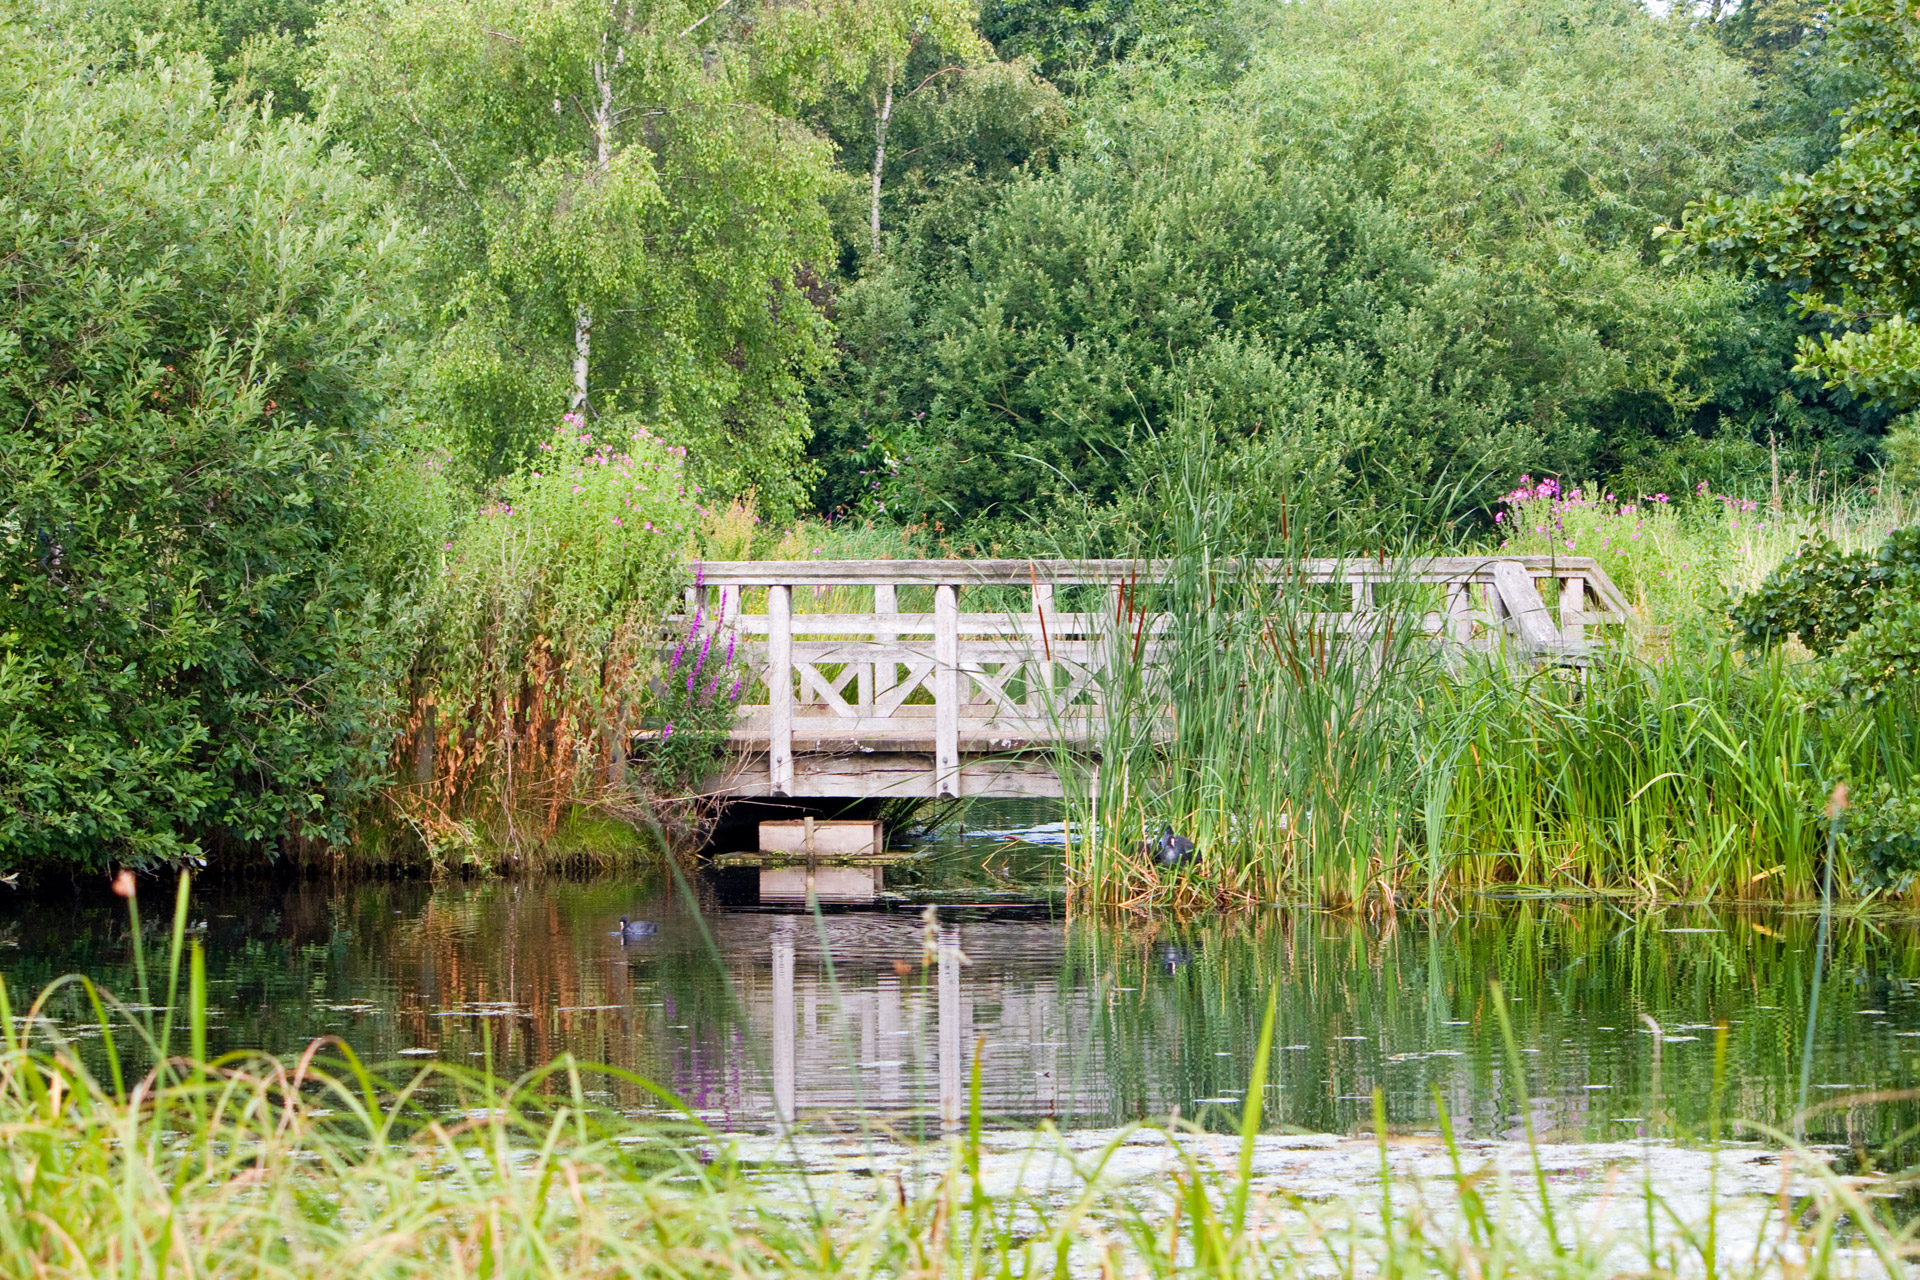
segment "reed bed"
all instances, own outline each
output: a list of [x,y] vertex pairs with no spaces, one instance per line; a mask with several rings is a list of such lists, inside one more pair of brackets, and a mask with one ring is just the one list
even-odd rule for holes
[[[1435,1104],[1448,1169],[1431,1185],[1409,1188],[1392,1174],[1388,1129],[1377,1098],[1378,1193],[1321,1205],[1263,1184],[1256,1175],[1263,1089],[1250,1087],[1232,1139],[1171,1126],[1128,1129],[1094,1142],[992,1142],[982,1131],[977,1064],[967,1124],[914,1161],[915,1174],[810,1174],[802,1164],[740,1160],[732,1143],[692,1120],[629,1119],[596,1100],[611,1078],[651,1091],[639,1078],[564,1058],[513,1081],[435,1063],[391,1085],[338,1041],[317,1041],[291,1060],[240,1051],[208,1060],[205,982],[199,950],[185,943],[187,890],[182,880],[168,954],[151,983],[138,956],[139,999],[126,1002],[77,975],[51,985],[18,1014],[0,987],[0,1274],[42,1277],[615,1277],[1051,1277],[1540,1276],[1900,1274],[1913,1252],[1913,1231],[1876,1194],[1898,1184],[1833,1178],[1821,1160],[1787,1149],[1799,1171],[1781,1175],[1779,1195],[1722,1201],[1713,1187],[1681,1207],[1650,1184],[1607,1192],[1599,1211],[1577,1211],[1549,1183],[1550,1150],[1531,1146],[1517,1178],[1492,1170],[1451,1138],[1445,1107]],[[1171,1171],[1144,1197],[1116,1191],[1108,1168],[1145,1141],[1171,1150]],[[39,1013],[65,985],[82,988],[97,1014],[98,1040],[85,1047]],[[1253,1081],[1266,1080],[1276,1031],[1271,999],[1254,1056]],[[1492,992],[1514,1072],[1520,1064],[1497,990]],[[1725,1080],[1723,1040],[1713,1090]]]
[[[1792,646],[1761,657],[1737,648],[1725,607],[1808,535],[1869,547],[1914,514],[1898,492],[1845,494],[1819,509],[1782,509],[1705,492],[1646,504],[1594,502],[1545,482],[1508,495],[1503,546],[1516,554],[1561,549],[1617,566],[1637,610],[1583,669],[1544,668],[1507,654],[1443,655],[1422,632],[1421,617],[1439,605],[1433,589],[1411,581],[1376,586],[1372,619],[1358,632],[1329,624],[1346,607],[1345,586],[1262,580],[1238,568],[1254,558],[1361,554],[1387,561],[1443,551],[1413,534],[1316,542],[1312,530],[1256,529],[1202,452],[1165,480],[1158,525],[1140,530],[1134,554],[1168,563],[1169,581],[1121,598],[1099,680],[1104,717],[1062,706],[1062,726],[1095,736],[1098,766],[1067,751],[1056,762],[1070,783],[1069,881],[1081,902],[1125,908],[1198,909],[1275,900],[1384,907],[1459,891],[1503,889],[1618,893],[1644,899],[1809,899],[1819,894],[1827,825],[1821,810],[1833,786],[1906,788],[1920,763],[1920,705],[1909,690],[1871,704],[1831,696],[1818,661]],[[1197,840],[1198,860],[1173,869],[1155,864],[1152,839],[1168,826]],[[1870,893],[1842,831],[1833,871],[1841,894]],[[1150,614],[1166,619],[1150,652],[1136,642]]]

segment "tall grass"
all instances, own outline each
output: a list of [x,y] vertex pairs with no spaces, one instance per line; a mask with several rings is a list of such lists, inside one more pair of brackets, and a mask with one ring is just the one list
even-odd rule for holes
[[[1920,708],[1910,696],[1864,706],[1826,696],[1817,663],[1794,651],[1753,658],[1735,648],[1723,612],[1733,593],[1754,576],[1762,533],[1740,534],[1748,506],[1704,494],[1637,512],[1535,488],[1510,496],[1511,523],[1540,522],[1575,554],[1615,555],[1640,607],[1584,670],[1532,667],[1507,654],[1441,656],[1420,627],[1434,590],[1414,583],[1380,583],[1360,631],[1340,617],[1348,587],[1265,580],[1241,568],[1253,556],[1365,555],[1382,561],[1440,550],[1408,536],[1319,546],[1300,530],[1250,530],[1234,487],[1217,484],[1203,450],[1165,479],[1159,526],[1141,531],[1136,557],[1166,564],[1165,583],[1121,594],[1109,613],[1101,718],[1088,707],[1059,709],[1096,740],[1092,757],[1063,749],[1058,763],[1074,798],[1069,877],[1084,902],[1181,908],[1277,900],[1392,906],[1409,898],[1492,887],[1619,892],[1646,898],[1806,898],[1818,894],[1825,798],[1835,783],[1905,785],[1920,766]],[[1787,533],[1847,531],[1847,542],[1870,542],[1882,525],[1910,514],[1898,496],[1870,496],[1840,510],[1780,514],[1765,546],[1788,551]],[[1151,841],[1166,825],[1198,841],[1198,861],[1174,869],[1155,865]],[[1513,532],[1508,552],[1547,551],[1553,539]],[[1842,887],[1855,883],[1844,841],[1834,871]]]
[[[1600,1277],[1721,1272],[1814,1279],[1868,1268],[1895,1275],[1911,1249],[1912,1229],[1809,1158],[1797,1186],[1783,1173],[1780,1204],[1749,1199],[1737,1215],[1709,1192],[1704,1215],[1647,1187],[1624,1198],[1645,1201],[1646,1238],[1624,1234],[1605,1212],[1570,1212],[1533,1149],[1534,1184],[1513,1183],[1446,1138],[1452,1174],[1410,1188],[1392,1172],[1389,1135],[1377,1100],[1378,1197],[1312,1204],[1261,1178],[1259,1136],[1275,1022],[1270,999],[1235,1140],[1167,1128],[1174,1176],[1130,1192],[1107,1175],[1153,1131],[1129,1128],[1092,1146],[1039,1139],[998,1154],[981,1133],[977,1054],[970,1121],[910,1177],[878,1170],[835,1177],[740,1163],[727,1141],[689,1119],[677,1125],[627,1120],[593,1102],[595,1086],[617,1073],[563,1058],[513,1081],[436,1064],[390,1085],[337,1041],[317,1041],[289,1061],[243,1051],[208,1060],[206,987],[198,948],[184,946],[186,891],[183,880],[165,964],[166,1005],[155,1008],[162,975],[139,971],[148,998],[131,1005],[78,976],[57,982],[16,1016],[4,984],[0,996],[0,1275],[44,1277],[684,1277],[903,1277],[1277,1277],[1391,1275]],[[96,1011],[109,1065],[101,1075],[39,1010],[63,986],[82,987]]]

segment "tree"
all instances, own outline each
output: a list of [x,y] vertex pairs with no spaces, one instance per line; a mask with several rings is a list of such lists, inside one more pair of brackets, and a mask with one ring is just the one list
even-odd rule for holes
[[828,244],[820,198],[829,176],[826,148],[806,130],[753,97],[750,53],[722,10],[664,0],[373,0],[339,12],[321,31],[324,91],[334,96],[335,122],[429,229],[429,261],[445,334],[434,353],[430,378],[445,412],[468,436],[470,453],[486,474],[506,473],[569,407],[612,432],[620,421],[650,424],[691,451],[695,474],[708,486],[737,493],[754,487],[774,507],[794,500],[806,431],[803,379],[826,355],[829,330],[806,285]]
[[1873,402],[1906,409],[1920,399],[1920,220],[1920,66],[1920,15],[1896,0],[1847,0],[1831,14],[1836,54],[1843,65],[1873,77],[1874,87],[1845,110],[1838,155],[1811,174],[1783,175],[1777,192],[1743,198],[1717,194],[1687,206],[1678,253],[1716,252],[1790,286],[1801,309],[1829,325],[1828,331],[1800,339],[1797,369]]
[[1426,491],[1527,468],[1627,472],[1650,493],[1698,467],[1714,477],[1756,462],[1754,436],[1819,434],[1846,410],[1787,372],[1797,328],[1765,290],[1711,265],[1662,266],[1651,231],[1730,170],[1752,115],[1750,77],[1707,36],[1625,4],[1306,2],[1280,10],[1231,85],[1137,57],[1112,69],[1079,105],[1070,148],[1052,166],[1032,165],[992,192],[959,186],[916,207],[886,268],[844,290],[836,302],[843,352],[818,395],[824,506],[853,505],[888,459],[907,460],[887,499],[891,511],[949,521],[1079,510],[1138,490],[1167,423],[1205,421],[1250,474],[1290,474],[1306,496],[1361,513],[1423,502]]
[[355,503],[367,471],[397,438],[392,410],[410,356],[412,241],[379,207],[378,191],[312,127],[225,102],[199,57],[112,74],[8,24],[0,27],[0,280],[8,306],[0,330],[0,864],[148,864],[226,849],[342,839],[353,803],[381,780],[391,728],[391,681],[409,647],[404,604],[422,560],[402,503],[370,526]]
[[203,55],[211,65],[217,84],[246,96],[268,99],[279,114],[304,113],[310,105],[300,81],[308,68],[311,32],[328,0],[24,0],[12,7],[15,14],[47,38],[71,43],[99,62],[126,68],[152,57],[176,61],[191,54]]
[[888,138],[896,105],[896,93],[922,45],[940,50],[939,65],[922,71],[903,97],[917,96],[944,78],[964,74],[969,63],[978,61],[986,48],[973,26],[978,6],[963,0],[815,0],[774,9],[761,42],[789,101],[812,96],[835,84],[849,85],[866,95],[872,128],[869,175],[869,223],[871,254],[876,261],[882,256],[881,211]]

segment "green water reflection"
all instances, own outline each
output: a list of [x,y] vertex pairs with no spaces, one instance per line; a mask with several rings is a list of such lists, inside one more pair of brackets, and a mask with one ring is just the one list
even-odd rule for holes
[[[960,918],[958,1001],[947,1008],[949,1043],[980,1048],[984,1108],[993,1122],[1105,1126],[1173,1111],[1221,1124],[1238,1111],[1268,990],[1279,989],[1276,1061],[1265,1110],[1271,1127],[1340,1132],[1368,1128],[1376,1086],[1396,1128],[1430,1131],[1439,1097],[1465,1135],[1518,1137],[1527,1111],[1543,1137],[1703,1136],[1711,1107],[1715,1027],[1727,1025],[1726,1114],[1784,1125],[1796,1100],[1816,922],[1809,916],[1675,908],[1626,912],[1599,902],[1476,902],[1459,912],[1362,918],[1283,910],[1193,927],[1003,917]],[[913,1130],[938,1114],[941,1007],[920,918],[912,913],[794,916],[682,906],[669,883],[553,882],[321,885],[198,895],[191,917],[208,954],[215,1045],[293,1052],[315,1035],[339,1035],[373,1061],[492,1061],[511,1074],[567,1051],[656,1079],[723,1127],[765,1128],[774,1117],[776,1023],[789,1028],[792,1100],[802,1123],[848,1125],[865,1117]],[[1912,1084],[1920,1042],[1915,920],[1837,921],[1813,1055],[1815,1100]],[[131,995],[130,932],[118,901],[0,902],[0,970],[16,997],[65,972],[84,971]],[[1812,1139],[1857,1146],[1879,1143],[1915,1118],[1905,1103],[1832,1110],[1809,1126]],[[1507,992],[1527,1082],[1510,1072],[1489,993],[1496,978]],[[611,934],[621,914],[658,921],[659,933],[630,944]],[[50,1010],[83,1037],[86,1013],[71,995]],[[641,1092],[613,1090],[605,1101],[640,1109]],[[146,939],[150,955],[164,944],[157,922]]]

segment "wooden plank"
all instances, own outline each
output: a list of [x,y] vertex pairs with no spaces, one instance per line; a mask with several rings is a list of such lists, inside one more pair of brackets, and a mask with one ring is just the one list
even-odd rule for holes
[[936,795],[957,795],[959,760],[958,735],[960,712],[960,684],[958,618],[958,588],[950,584],[940,584],[935,587],[936,612],[935,667],[934,674]]
[[1574,648],[1585,647],[1584,576],[1570,575],[1562,580],[1559,604],[1561,634],[1563,643]]
[[[799,613],[792,615],[795,637],[823,637],[842,636],[880,639],[900,637],[931,637],[936,627],[933,614],[845,613]],[[959,633],[964,636],[993,636],[1026,637],[1040,642],[1044,631],[1032,614],[962,614],[959,621]],[[1049,640],[1097,634],[1105,620],[1099,615],[1079,613],[1057,614],[1047,611],[1044,634]],[[765,614],[746,614],[732,618],[732,625],[744,636],[765,636],[768,627]],[[1155,627],[1162,629],[1169,623],[1165,615],[1155,615]],[[669,621],[685,626],[686,618],[677,616]]]
[[1560,632],[1534,584],[1534,580],[1519,563],[1502,562],[1494,567],[1495,587],[1509,627],[1524,650],[1543,653],[1559,652],[1563,648]]
[[883,825],[877,820],[836,820],[802,819],[764,821],[759,824],[758,839],[760,852],[831,858],[861,857],[884,853]]
[[1472,584],[1464,582],[1448,584],[1446,590],[1447,637],[1455,645],[1465,645],[1471,640],[1472,634]]
[[1054,609],[1054,586],[1036,581],[1031,586],[1031,624],[1040,634],[1042,661],[1032,664],[1029,670],[1025,702],[1034,714],[1045,714],[1055,684],[1052,646],[1055,635],[1066,636],[1059,630],[1059,618]]
[[768,603],[770,626],[768,645],[767,685],[769,693],[769,779],[773,794],[788,794],[793,781],[792,726],[794,707],[791,625],[791,587],[783,583],[770,586]]
[[[938,795],[930,742],[922,752],[899,751],[861,755],[799,756],[790,796],[817,798],[926,798]],[[1008,798],[1027,797],[1060,798],[1064,792],[1050,762],[1042,756],[1017,759],[965,759],[958,775],[958,789],[961,795]],[[725,771],[706,780],[701,792],[713,796],[751,797],[770,795],[764,756],[732,761]]]
[[[831,586],[888,583],[898,585],[992,585],[1029,586],[1036,581],[1050,585],[1115,585],[1166,580],[1172,564],[1164,560],[975,560],[840,560],[712,562],[702,566],[706,582],[715,585],[763,586],[781,583],[792,586]],[[1248,570],[1270,581],[1345,582],[1355,579],[1374,582],[1446,581],[1465,576],[1487,581],[1496,563],[1518,564],[1536,578],[1581,572],[1596,586],[1605,572],[1592,557],[1556,556],[1517,556],[1494,553],[1483,556],[1437,556],[1400,559],[1268,559],[1251,562]],[[1224,561],[1218,571],[1225,576],[1240,571],[1236,562]],[[1615,603],[1604,590],[1595,590],[1610,607],[1625,607],[1624,597]]]
[[[807,866],[810,860],[803,854],[746,851],[713,855],[709,860],[710,865],[723,869],[757,869],[768,867]],[[923,852],[895,852],[854,860],[853,865],[868,866],[880,865],[892,866],[920,859],[927,855]],[[811,860],[816,865],[846,865],[847,859],[822,859],[817,857]]]

